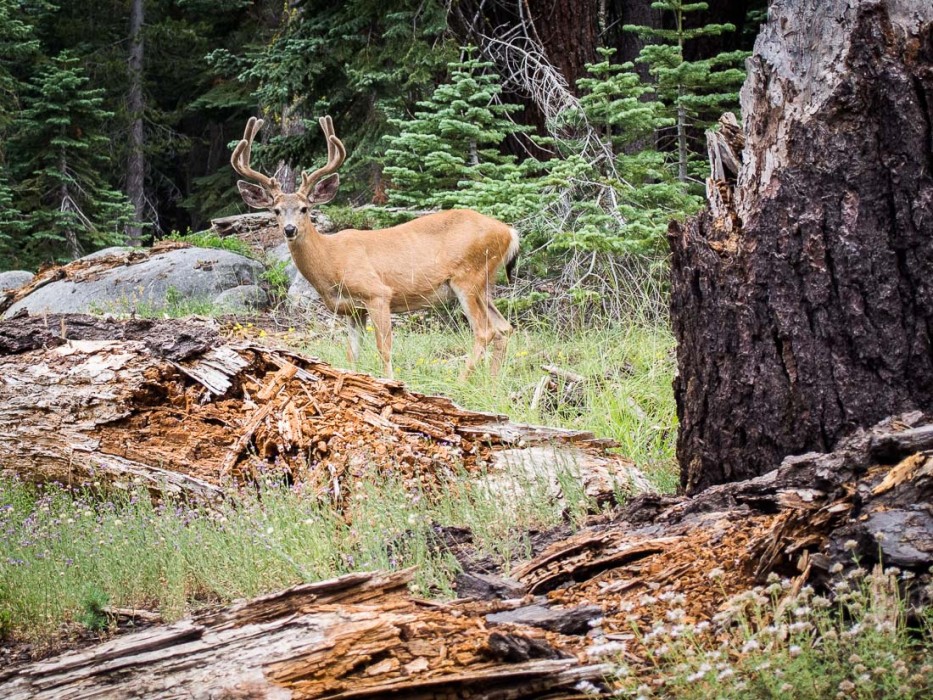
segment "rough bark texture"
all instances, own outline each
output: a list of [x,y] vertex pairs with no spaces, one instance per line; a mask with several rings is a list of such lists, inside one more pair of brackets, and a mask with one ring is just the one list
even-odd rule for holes
[[0,323],[0,469],[28,480],[70,483],[107,480],[124,487],[135,481],[151,488],[212,498],[228,479],[247,480],[264,473],[279,472],[285,480],[340,503],[350,494],[354,480],[391,474],[414,489],[432,489],[458,478],[458,469],[475,474],[504,497],[517,496],[522,483],[550,477],[554,498],[561,498],[560,479],[567,467],[578,469],[589,494],[598,501],[611,500],[615,488],[643,491],[650,487],[630,461],[605,451],[615,444],[583,432],[515,424],[503,416],[460,409],[448,399],[408,392],[401,383],[340,370],[310,357],[241,340],[223,340],[218,329],[193,321],[112,320],[76,315],[20,317]]
[[470,608],[417,603],[404,594],[411,572],[390,574],[353,574],[329,581],[302,585],[164,626],[119,637],[109,642],[32,665],[12,674],[0,672],[0,692],[10,700],[33,698],[383,698],[390,697],[423,698],[469,697],[480,698],[578,697],[571,688],[582,679],[599,682],[609,667],[583,664],[552,646],[545,633],[529,627],[486,625],[481,614],[468,615]]
[[137,246],[141,244],[142,234],[141,224],[144,218],[146,200],[145,195],[144,108],[143,80],[144,37],[143,31],[145,0],[132,0],[130,7],[129,53],[128,64],[129,90],[127,100],[127,108],[130,118],[126,187],[128,196],[134,208],[134,224],[126,228],[127,244]]
[[753,477],[774,468],[785,455],[832,448],[841,437],[899,411],[933,407],[933,61],[933,5],[926,0],[808,0],[804,2],[777,1],[771,7],[771,19],[758,39],[741,98],[746,146],[730,212],[704,213],[685,225],[673,224],[668,235],[673,253],[672,315],[678,348],[679,376],[675,384],[681,428],[678,445],[683,484],[691,494],[714,484]]
[[[694,498],[642,495],[614,517],[598,516],[586,528],[543,547],[533,543],[538,555],[510,570],[511,579],[479,574],[459,578],[459,593],[490,600],[463,598],[445,603],[412,599],[405,591],[410,572],[348,575],[335,580],[306,584],[131,634],[37,663],[0,670],[0,696],[7,698],[78,698],[176,697],[231,698],[582,698],[574,684],[586,678],[605,694],[613,690],[604,661],[622,659],[650,684],[658,668],[631,627],[651,629],[671,611],[661,600],[680,593],[679,612],[688,623],[707,620],[730,606],[729,599],[775,571],[793,579],[780,606],[787,606],[806,581],[821,589],[838,562],[846,577],[855,566],[894,565],[915,576],[900,582],[911,603],[928,605],[933,554],[933,518],[924,505],[933,499],[933,424],[919,412],[888,420],[843,441],[835,452],[787,458],[777,470],[745,482],[715,486]],[[134,611],[117,611],[145,624],[147,617]],[[719,633],[714,625],[707,633],[710,646]],[[886,582],[893,593],[898,585],[891,573]]]

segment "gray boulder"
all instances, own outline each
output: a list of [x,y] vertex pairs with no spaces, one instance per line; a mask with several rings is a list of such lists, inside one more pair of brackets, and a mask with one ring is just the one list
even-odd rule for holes
[[94,252],[84,256],[79,260],[94,260],[112,255],[120,255],[129,253],[135,250],[146,250],[129,246],[111,246]]
[[269,300],[266,293],[259,285],[242,285],[224,291],[215,297],[213,302],[216,307],[225,311],[233,312],[254,311],[267,306]]
[[292,259],[286,242],[266,251],[267,264],[273,265],[281,261],[287,261],[285,272],[290,282],[287,294],[288,301],[299,306],[307,306],[317,303],[321,297],[317,292],[299,272]]
[[[135,262],[127,253],[127,263],[100,269],[73,279],[62,279],[43,286],[11,306],[3,316],[9,317],[24,309],[32,313],[132,312],[142,306],[159,310],[178,300],[212,300],[226,290],[241,286],[258,284],[264,267],[259,262],[225,250],[187,247],[156,252]],[[100,251],[90,258],[100,257]]]
[[320,300],[320,296],[310,283],[304,277],[299,274],[293,280],[288,290],[288,298],[289,302],[300,306],[307,306],[315,304]]
[[30,282],[33,278],[34,274],[28,271],[12,270],[10,271],[0,272],[0,291],[12,289],[16,289]]

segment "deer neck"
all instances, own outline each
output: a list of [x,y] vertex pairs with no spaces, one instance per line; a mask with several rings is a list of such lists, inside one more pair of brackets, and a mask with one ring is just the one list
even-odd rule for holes
[[287,242],[291,256],[299,272],[316,290],[326,305],[335,311],[339,305],[339,295],[337,291],[340,275],[335,265],[331,242],[327,237],[319,233],[313,225],[308,222],[307,227],[297,240]]

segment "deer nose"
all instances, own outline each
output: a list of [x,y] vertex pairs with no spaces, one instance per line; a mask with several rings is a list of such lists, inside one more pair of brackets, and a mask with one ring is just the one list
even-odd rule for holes
[[294,238],[297,233],[297,228],[294,224],[290,224],[283,227],[284,234],[288,238]]

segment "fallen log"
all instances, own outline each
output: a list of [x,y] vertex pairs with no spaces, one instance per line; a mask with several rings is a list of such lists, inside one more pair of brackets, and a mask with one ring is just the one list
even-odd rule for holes
[[571,688],[582,680],[599,683],[607,668],[598,664],[584,664],[552,647],[545,632],[500,624],[489,630],[481,615],[467,615],[453,606],[421,606],[404,595],[411,571],[391,574],[353,574],[329,581],[301,585],[167,625],[117,637],[107,642],[13,671],[0,672],[0,695],[11,700],[30,698],[174,698],[183,689],[186,697],[291,698],[429,698],[448,697],[505,698],[578,696]]
[[31,481],[56,481],[69,484],[106,480],[126,489],[134,482],[204,498],[217,496],[225,480],[245,481],[269,473],[340,502],[354,480],[391,473],[412,487],[430,489],[460,473],[487,474],[492,488],[507,468],[551,475],[558,496],[560,469],[579,470],[590,497],[608,500],[620,489],[633,494],[649,487],[630,461],[606,451],[613,444],[585,432],[515,424],[504,416],[461,409],[446,398],[409,392],[401,383],[337,369],[313,358],[248,342],[226,341],[210,323],[191,321],[114,320],[77,315],[13,318],[0,324],[0,469]]

